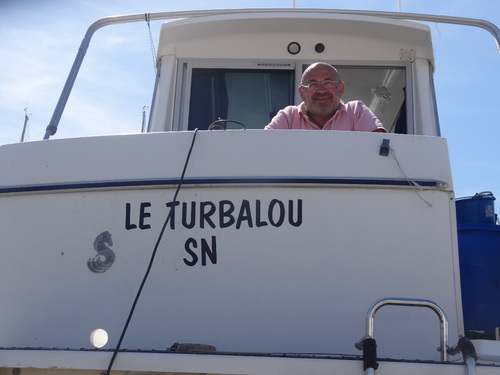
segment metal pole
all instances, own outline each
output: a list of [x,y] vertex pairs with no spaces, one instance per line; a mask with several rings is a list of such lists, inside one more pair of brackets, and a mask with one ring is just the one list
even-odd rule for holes
[[147,106],[145,106],[143,107],[142,118],[142,123],[141,132],[144,133],[146,129],[145,128],[146,110]]
[[25,116],[23,128],[21,137],[20,142],[24,142],[25,135],[27,127],[27,124],[29,120],[29,117],[27,113],[27,108],[25,108]]

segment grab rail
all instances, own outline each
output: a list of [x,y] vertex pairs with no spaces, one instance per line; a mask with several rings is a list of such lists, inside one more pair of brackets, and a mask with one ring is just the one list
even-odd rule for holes
[[401,306],[422,307],[430,308],[432,310],[437,314],[440,320],[440,346],[438,350],[441,352],[441,361],[448,361],[448,320],[443,310],[435,303],[429,300],[415,299],[391,298],[386,298],[377,301],[371,305],[368,311],[366,319],[366,325],[365,336],[358,342],[355,345],[358,350],[363,350],[363,344],[366,339],[374,339],[374,318],[376,313],[381,307],[389,305]]
[[494,37],[496,41],[498,50],[500,51],[500,29],[492,23],[487,21],[478,19],[421,14],[393,12],[369,11],[341,10],[319,9],[240,9],[162,12],[136,14],[107,17],[96,21],[89,27],[83,39],[51,119],[46,129],[44,139],[48,139],[56,133],[58,125],[75,81],[93,35],[97,30],[105,26],[116,24],[155,20],[161,20],[219,15],[240,14],[271,13],[311,13],[332,14],[355,15],[369,16],[398,19],[453,24],[480,27],[490,32]]

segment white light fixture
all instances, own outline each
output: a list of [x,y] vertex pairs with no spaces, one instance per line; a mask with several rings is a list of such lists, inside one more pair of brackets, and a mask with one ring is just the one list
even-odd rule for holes
[[99,328],[92,331],[92,332],[90,336],[90,341],[93,346],[97,348],[101,348],[101,347],[105,346],[108,340],[108,335],[106,331],[103,329]]
[[292,42],[288,45],[287,49],[290,54],[295,55],[299,53],[301,49],[301,47],[299,43],[297,42]]

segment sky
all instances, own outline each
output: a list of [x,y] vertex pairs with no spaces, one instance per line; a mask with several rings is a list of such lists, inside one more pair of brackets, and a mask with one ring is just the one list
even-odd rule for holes
[[[42,139],[86,30],[94,21],[107,16],[137,13],[207,9],[242,8],[322,8],[384,11],[433,14],[483,19],[500,26],[500,0],[332,0],[328,1],[314,0],[213,0],[209,1],[193,0],[0,0],[0,145],[20,142],[26,114],[29,118],[25,141],[36,141]],[[456,197],[470,196],[483,191],[491,191],[500,198],[500,119],[498,113],[500,105],[500,54],[493,38],[487,31],[472,27],[441,24],[429,24],[433,37],[436,68],[434,77],[441,133],[448,141]],[[151,21],[151,39],[147,22],[107,27],[97,31],[93,38],[54,138],[137,132],[141,131],[143,111],[149,109],[154,82],[153,51],[157,46],[161,21]]]

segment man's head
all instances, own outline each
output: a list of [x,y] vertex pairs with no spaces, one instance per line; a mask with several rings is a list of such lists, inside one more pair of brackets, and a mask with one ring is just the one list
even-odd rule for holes
[[338,108],[342,96],[344,92],[344,84],[340,79],[338,71],[332,66],[326,63],[319,62],[309,66],[303,73],[301,83],[298,90],[300,95],[308,110],[308,115],[312,118],[317,118],[328,119],[332,117]]

